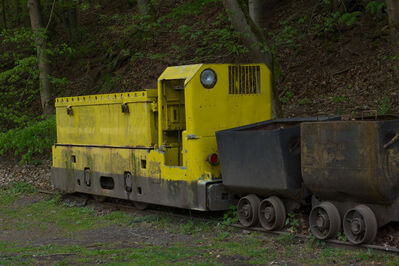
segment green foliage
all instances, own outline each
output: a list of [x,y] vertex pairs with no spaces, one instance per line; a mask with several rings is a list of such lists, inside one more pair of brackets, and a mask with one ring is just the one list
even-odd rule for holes
[[345,102],[346,101],[346,97],[342,96],[333,96],[332,98],[332,102],[335,103]]
[[294,92],[290,90],[285,90],[285,91],[282,97],[280,97],[280,101],[284,103],[288,102],[293,98],[294,94]]
[[338,19],[338,24],[340,25],[345,24],[346,26],[350,26],[354,24],[357,20],[361,13],[360,11],[354,11],[356,12],[346,13],[342,14]]
[[218,232],[216,239],[216,240],[223,241],[221,240],[226,240],[230,235],[231,234],[227,231],[221,231],[223,232]]
[[[131,62],[141,58],[148,58],[154,60],[161,60],[168,57],[174,57],[179,64],[192,63],[197,63],[201,61],[215,61],[214,54],[236,55],[247,52],[248,48],[242,45],[240,41],[240,35],[234,30],[228,17],[224,12],[219,12],[215,21],[198,21],[190,19],[194,16],[197,16],[207,9],[214,8],[214,4],[221,5],[220,0],[208,0],[204,1],[194,0],[187,3],[179,5],[163,16],[151,19],[140,15],[134,16],[135,23],[131,23],[122,29],[122,33],[130,38],[136,40],[135,45],[139,49],[135,49],[137,52],[131,55]],[[177,33],[179,41],[175,42],[172,40],[168,53],[156,53],[154,54],[143,52],[149,42],[156,46],[159,36],[169,33]],[[182,46],[180,40],[185,41],[195,44],[191,46]]]
[[280,235],[279,235],[277,239],[276,239],[279,244],[284,246],[291,245],[297,242],[297,240],[295,234],[291,234],[285,233]]
[[389,113],[391,109],[391,104],[392,106],[390,98],[388,96],[384,96],[381,103],[379,104],[378,109],[378,113],[383,115]]
[[341,232],[338,232],[337,236],[337,240],[345,242],[347,241],[347,237]]
[[114,211],[103,217],[107,220],[111,221],[116,224],[125,225],[127,225],[131,223],[132,217],[130,214],[124,212],[118,211]]
[[298,104],[301,105],[306,105],[311,103],[311,100],[309,98],[305,97],[304,98],[298,99]]
[[36,188],[31,184],[23,182],[13,182],[8,186],[7,191],[9,193],[15,194],[26,193],[32,193],[36,191]]
[[209,4],[220,3],[220,0],[193,0],[191,1],[186,2],[188,3],[178,5],[177,7],[173,9],[170,13],[165,16],[164,16],[162,20],[167,19],[173,19],[177,22],[188,16],[193,16],[198,15],[203,12],[203,11]]
[[231,205],[228,210],[224,213],[223,217],[223,221],[222,224],[227,226],[238,222],[237,209],[238,208],[234,205]]
[[370,14],[374,15],[377,14],[377,13],[382,11],[382,9],[386,7],[386,2],[384,1],[371,1],[366,5],[366,9]]
[[296,40],[296,39],[298,36],[298,32],[296,28],[293,27],[295,26],[289,25],[287,21],[284,21],[280,23],[280,24],[282,28],[279,33],[280,34],[276,35],[274,42],[279,46],[283,45],[287,45],[295,48]]
[[22,28],[12,31],[3,31],[0,35],[0,42],[5,47],[13,48],[0,55],[0,66],[3,71],[0,71],[0,128],[10,128],[21,125],[29,119],[28,112],[24,112],[38,96],[39,89],[36,83],[38,79],[37,60],[33,49],[29,46],[33,41],[33,34],[27,29]]
[[330,16],[323,17],[321,23],[315,25],[313,28],[318,33],[315,33],[319,35],[325,33],[333,33],[338,32],[338,31],[343,29],[344,25],[348,27],[353,25],[354,24],[358,21],[358,17],[362,14],[361,13],[360,11],[342,13],[338,11],[337,12],[333,12]]
[[290,232],[295,234],[298,233],[298,229],[300,225],[299,222],[299,220],[294,216],[296,215],[292,214],[289,213],[287,218],[286,219],[285,225],[287,225]]
[[326,247],[326,242],[324,240],[320,240],[315,237],[311,232],[311,230],[309,227],[308,230],[309,233],[307,245],[313,249],[314,248],[322,248]]
[[[37,65],[36,49],[34,43],[34,37],[31,30],[23,27],[18,29],[12,30],[2,31],[0,35],[0,42],[6,49],[5,53],[0,54],[0,131],[2,131],[17,127],[23,127],[29,121],[40,114],[40,109],[32,112],[32,105],[37,104],[39,99],[40,90],[39,81],[39,71]],[[55,47],[49,42],[45,51],[50,57],[61,56],[65,58],[69,58],[73,55],[74,50],[65,44],[55,45]],[[66,78],[59,78],[54,76],[50,76],[50,82],[54,91],[57,91],[65,86],[68,82]]]
[[21,162],[30,162],[33,156],[50,150],[52,145],[56,139],[56,125],[55,116],[51,116],[44,120],[28,122],[26,126],[9,130],[0,134],[0,155],[3,155],[9,152],[13,152],[15,156],[21,156]]
[[120,80],[121,77],[118,75],[115,76],[110,73],[106,73],[99,81],[100,85],[99,88],[98,93],[107,93],[114,89],[116,85]]
[[238,55],[242,53],[248,52],[248,48],[244,46],[240,43],[240,34],[234,30],[227,16],[223,13],[219,13],[215,21],[209,24],[208,22],[200,21],[191,25],[183,24],[178,27],[177,30],[181,40],[189,40],[193,43],[197,44],[194,57],[190,58],[190,61],[195,62],[206,60],[215,60],[211,58],[215,54],[222,54],[227,52],[234,55]]

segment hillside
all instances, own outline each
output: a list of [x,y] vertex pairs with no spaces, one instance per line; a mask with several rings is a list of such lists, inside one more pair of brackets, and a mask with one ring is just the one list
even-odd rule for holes
[[[46,4],[42,6],[43,20],[48,27],[52,90],[53,97],[140,90],[155,87],[157,78],[167,66],[200,63],[228,63],[257,62],[240,41],[240,35],[233,28],[220,0],[162,1],[151,1],[152,7],[148,16],[139,15],[136,1],[119,1],[97,0],[80,2],[77,7],[77,23],[72,40],[62,15],[62,8],[56,5],[52,16],[52,4]],[[268,46],[275,55],[275,79],[283,109],[284,116],[301,116],[327,114],[348,114],[359,115],[363,112],[384,114],[398,112],[397,58],[393,56],[384,1],[341,1],[342,5],[333,9],[328,1],[313,0],[303,1],[281,0],[264,1],[262,29],[268,41]],[[10,29],[0,35],[1,42],[0,81],[1,90],[0,111],[0,124],[3,131],[17,127],[24,127],[29,121],[37,119],[41,112],[38,84],[38,74],[35,64],[35,50],[29,30],[29,19],[26,15],[9,19]],[[9,10],[14,11],[10,3]]]
[[[373,14],[366,9],[366,5],[358,5],[355,0],[353,6],[347,6],[339,13],[346,14],[359,13],[352,24],[340,23],[328,6],[319,1],[289,1],[271,1],[268,5],[264,4],[264,17],[263,26],[276,53],[278,64],[276,73],[278,90],[282,101],[284,116],[299,116],[321,114],[342,114],[359,113],[365,110],[376,110],[380,113],[397,112],[398,97],[386,14],[381,10]],[[246,48],[241,45],[237,34],[232,28],[220,1],[174,1],[172,6],[167,2],[158,5],[155,16],[157,21],[148,23],[139,19],[136,6],[129,6],[126,1],[111,2],[103,1],[96,6],[80,11],[79,17],[82,39],[76,50],[75,58],[66,63],[57,62],[55,70],[59,78],[64,74],[70,82],[65,88],[57,93],[61,96],[136,90],[156,86],[156,79],[165,67],[172,65],[212,62],[239,62],[256,61],[245,53]]]

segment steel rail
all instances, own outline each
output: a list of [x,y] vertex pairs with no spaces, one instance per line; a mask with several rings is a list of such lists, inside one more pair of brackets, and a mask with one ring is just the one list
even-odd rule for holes
[[[342,241],[334,239],[329,239],[327,240],[322,240],[328,245],[334,247],[343,247],[353,249],[371,249],[392,253],[399,253],[399,249],[393,247],[376,245],[370,244],[354,245],[349,242]],[[266,234],[275,235],[288,235],[292,234],[292,233],[285,231],[267,231],[262,228],[258,227],[252,227],[248,228],[243,226],[239,224],[233,224],[230,226],[237,228],[245,230],[261,232]],[[297,234],[293,235],[297,238],[308,240],[315,239],[311,237],[312,236],[301,234]]]

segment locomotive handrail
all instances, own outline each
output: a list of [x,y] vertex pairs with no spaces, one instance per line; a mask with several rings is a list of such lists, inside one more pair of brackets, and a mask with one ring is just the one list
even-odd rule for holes
[[384,149],[386,149],[398,141],[399,137],[399,133],[396,133],[394,137],[388,142],[385,144],[384,145]]

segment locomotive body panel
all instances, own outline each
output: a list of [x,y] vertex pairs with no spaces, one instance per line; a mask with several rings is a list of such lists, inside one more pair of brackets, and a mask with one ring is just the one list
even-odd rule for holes
[[[142,202],[200,210],[220,210],[227,209],[231,203],[230,198],[222,185],[219,163],[209,161],[209,155],[217,155],[215,131],[265,120],[271,118],[270,72],[265,65],[193,65],[167,68],[158,80],[158,89],[136,92],[61,98],[56,100],[57,127],[58,140],[53,149],[53,183],[55,187],[67,192],[78,192]],[[212,88],[203,87],[200,74],[209,69],[218,77]]]
[[156,101],[156,90],[147,90],[141,92],[121,93],[60,98],[56,100],[57,143],[65,144],[84,145],[97,145],[154,147],[157,143],[157,137],[155,125],[156,118],[153,111],[153,106]]

